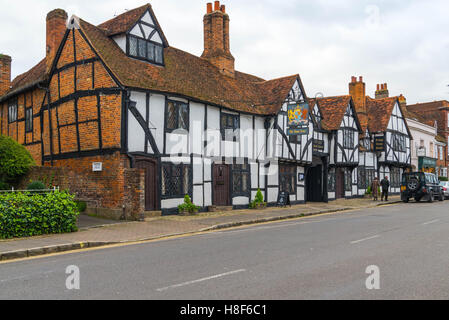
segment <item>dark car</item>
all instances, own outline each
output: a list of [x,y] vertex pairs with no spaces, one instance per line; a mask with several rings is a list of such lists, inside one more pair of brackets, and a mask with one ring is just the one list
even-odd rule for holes
[[436,199],[444,201],[445,197],[442,188],[438,179],[434,174],[419,172],[415,172],[413,173],[404,173],[402,178],[401,193],[401,200],[406,203],[408,203],[410,199],[414,198],[418,202],[422,200],[432,202]]

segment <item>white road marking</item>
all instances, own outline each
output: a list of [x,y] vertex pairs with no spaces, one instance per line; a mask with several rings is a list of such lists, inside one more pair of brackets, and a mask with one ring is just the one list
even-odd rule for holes
[[378,238],[380,237],[380,235],[377,235],[367,238],[362,239],[350,242],[352,243],[350,244],[356,244],[366,241]]
[[430,222],[423,223],[423,225],[428,225],[436,223],[440,221],[439,219],[435,219],[437,220],[428,221]]
[[239,269],[241,270],[237,270],[212,276],[196,280],[186,282],[166,287],[157,289],[157,291],[162,292],[167,290],[181,287],[189,285],[207,281],[216,279],[235,274],[245,272],[247,271],[244,269]]

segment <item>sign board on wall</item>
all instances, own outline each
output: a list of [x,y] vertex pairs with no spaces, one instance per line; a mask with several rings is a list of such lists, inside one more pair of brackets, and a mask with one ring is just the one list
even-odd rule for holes
[[320,140],[314,139],[313,142],[313,152],[321,153],[324,152],[324,140]]
[[95,162],[92,164],[93,172],[102,172],[103,170],[102,162]]
[[377,152],[384,152],[385,150],[385,136],[376,136],[374,140],[374,151]]
[[289,129],[288,131],[288,135],[305,135],[309,134],[309,107],[308,103],[298,103],[294,104],[287,105],[288,115],[288,125]]

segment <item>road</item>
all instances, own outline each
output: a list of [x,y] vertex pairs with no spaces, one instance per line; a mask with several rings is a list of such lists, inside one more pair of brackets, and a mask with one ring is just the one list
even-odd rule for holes
[[[0,299],[183,299],[194,300],[213,299],[445,299],[449,299],[449,201],[442,203],[403,204],[253,226],[191,236],[125,246],[83,251],[29,260],[10,262],[0,264]],[[67,290],[66,285],[66,267],[76,265],[80,271],[80,290]],[[380,273],[380,290],[368,290],[366,286],[367,266],[378,266]]]

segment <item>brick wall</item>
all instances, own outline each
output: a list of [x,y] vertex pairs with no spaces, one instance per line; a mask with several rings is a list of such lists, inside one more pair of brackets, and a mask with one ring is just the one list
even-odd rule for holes
[[[138,220],[145,209],[145,198],[144,194],[145,186],[145,174],[143,170],[137,169],[132,169],[128,167],[129,161],[118,152],[112,155],[98,156],[79,159],[74,159],[60,160],[56,161],[55,166],[36,167],[32,169],[28,175],[24,177],[17,186],[18,189],[25,189],[28,184],[33,181],[40,181],[50,187],[57,186],[62,190],[68,190],[70,193],[75,194],[77,199],[87,202],[89,208],[101,215],[118,219],[123,216],[130,220]],[[103,172],[92,172],[92,162],[103,162]]]

